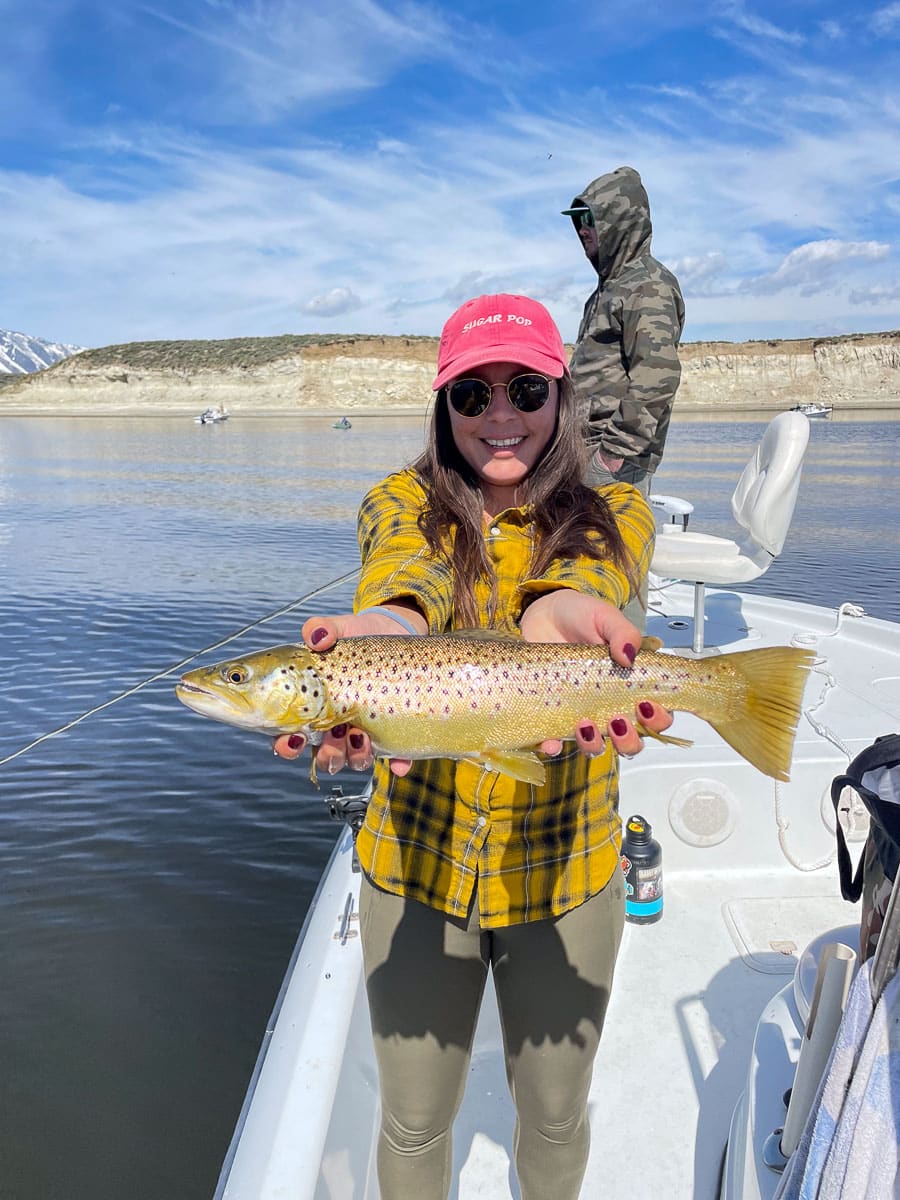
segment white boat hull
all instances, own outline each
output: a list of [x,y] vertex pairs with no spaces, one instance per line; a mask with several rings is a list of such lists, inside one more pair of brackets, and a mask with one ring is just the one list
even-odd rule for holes
[[[695,739],[690,751],[652,744],[623,770],[621,811],[643,813],[663,847],[665,915],[655,926],[627,926],[590,1098],[593,1138],[583,1196],[716,1197],[734,1113],[723,1195],[732,1200],[771,1200],[780,1177],[757,1161],[758,1147],[784,1113],[781,1096],[789,1084],[801,1019],[790,1005],[792,976],[803,948],[824,930],[858,922],[858,909],[841,900],[833,861],[834,838],[827,796],[830,780],[876,736],[900,728],[900,626],[804,605],[709,591],[706,642],[725,649],[794,642],[815,647],[823,660],[808,683],[790,784],[776,784],[744,763],[702,721],[679,714],[674,732]],[[347,830],[337,845],[292,962],[216,1194],[223,1200],[372,1200],[379,1195],[373,1167],[378,1111],[376,1072],[369,1034],[355,913],[359,877],[351,871],[352,840]],[[518,1200],[510,1181],[514,1114],[507,1090],[493,991],[487,990],[465,1099],[454,1130],[454,1197]],[[657,595],[647,632],[664,636],[668,647],[691,645],[692,589],[676,585]],[[756,1036],[761,1013],[765,1029],[780,1036]]]

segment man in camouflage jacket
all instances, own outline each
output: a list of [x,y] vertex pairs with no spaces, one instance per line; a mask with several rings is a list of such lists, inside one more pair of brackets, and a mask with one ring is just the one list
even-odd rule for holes
[[625,165],[592,181],[566,211],[600,280],[585,306],[570,369],[581,404],[590,424],[589,441],[594,450],[588,483],[595,486],[614,481],[633,483],[646,497],[652,476],[661,459],[680,376],[678,345],[684,322],[684,303],[676,277],[650,254],[652,228],[647,195],[637,171]]

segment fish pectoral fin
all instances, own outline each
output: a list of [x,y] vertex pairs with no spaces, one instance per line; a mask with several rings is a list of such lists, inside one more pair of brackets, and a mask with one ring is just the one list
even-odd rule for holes
[[[308,730],[321,734],[340,724],[357,725],[358,709],[354,708],[338,713],[330,704],[304,728],[304,733]],[[318,742],[321,743],[323,737],[319,736]]]
[[535,753],[525,750],[496,750],[488,749],[476,754],[466,756],[469,760],[486,768],[528,783],[540,785],[544,783],[546,778],[545,766]]
[[652,738],[662,743],[674,745],[686,748],[693,746],[693,741],[654,731],[638,721],[635,724],[635,729],[641,737],[647,737]]

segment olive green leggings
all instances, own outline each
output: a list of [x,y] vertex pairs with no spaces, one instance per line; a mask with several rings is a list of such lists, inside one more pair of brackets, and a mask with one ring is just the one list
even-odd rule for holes
[[586,1107],[593,1063],[603,1025],[624,918],[623,884],[618,869],[604,891],[562,917],[490,930],[480,930],[477,910],[459,921],[423,904],[383,892],[363,878],[360,907],[366,981],[381,1088],[382,1120],[378,1148],[378,1172],[382,1200],[446,1200],[451,1182],[451,1127],[462,1100],[476,1024],[489,965],[493,970],[505,1051],[507,1076],[517,1115],[513,1154],[523,1200],[577,1200],[591,1141]]

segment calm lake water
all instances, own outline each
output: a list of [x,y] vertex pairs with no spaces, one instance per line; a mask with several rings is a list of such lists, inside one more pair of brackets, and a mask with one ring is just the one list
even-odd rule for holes
[[[179,705],[172,692],[178,664],[295,639],[307,614],[344,610],[352,595],[352,580],[334,584],[357,565],[354,514],[366,487],[418,453],[425,423],[420,417],[355,419],[351,433],[334,431],[325,419],[247,420],[202,428],[187,419],[3,419],[0,423],[0,1058],[1,1076],[0,1197],[9,1200],[209,1200],[299,926],[337,832],[302,767],[273,758],[267,740],[211,723]],[[852,599],[874,616],[900,621],[900,423],[839,418],[813,423],[798,507],[784,555],[753,588],[833,606]],[[655,488],[694,500],[696,528],[727,521],[730,494],[765,422],[678,422]],[[351,792],[360,776],[338,777]]]

